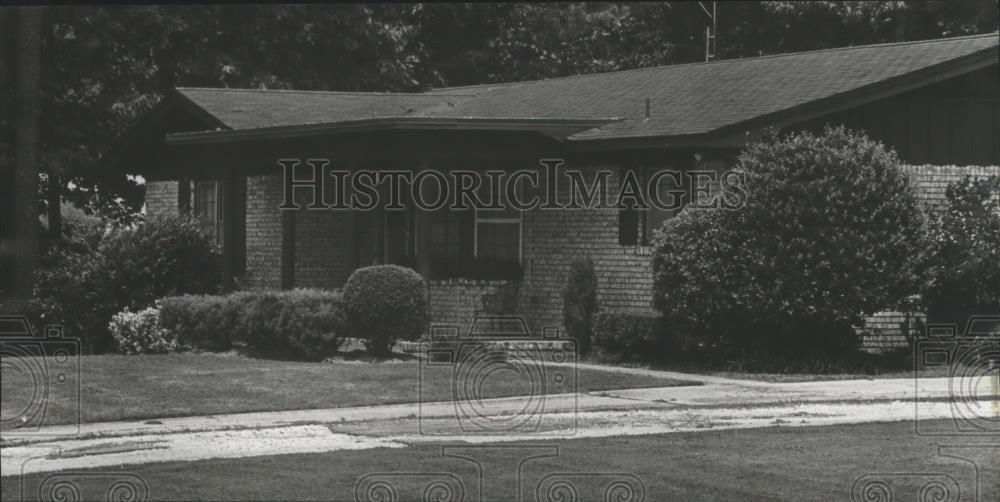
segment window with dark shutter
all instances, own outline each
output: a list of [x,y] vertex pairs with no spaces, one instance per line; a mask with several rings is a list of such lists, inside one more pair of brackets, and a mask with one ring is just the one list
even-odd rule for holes
[[[640,222],[641,210],[634,205],[634,201],[625,198],[619,208],[618,235],[618,240],[620,245],[638,245],[641,237],[640,232],[641,227]],[[639,174],[635,166],[622,167],[619,173],[619,186],[620,188],[630,170],[638,179]]]
[[661,204],[678,204],[679,207],[671,209],[659,209],[650,201],[650,208],[643,211],[641,224],[642,230],[642,244],[647,245],[655,244],[655,231],[661,229],[665,221],[677,215],[686,202],[686,198],[679,193],[686,190],[685,178],[681,177],[679,179],[673,176],[656,176],[659,171],[672,168],[666,167],[643,166],[644,183],[656,182],[656,186],[651,188],[657,191],[656,195]]

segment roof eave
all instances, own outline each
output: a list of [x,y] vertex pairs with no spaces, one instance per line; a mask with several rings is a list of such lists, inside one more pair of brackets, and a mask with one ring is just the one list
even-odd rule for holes
[[386,130],[487,131],[510,131],[537,132],[556,139],[561,140],[572,134],[620,120],[616,118],[598,119],[548,119],[516,118],[510,119],[488,118],[395,117],[367,119],[344,122],[279,126],[249,129],[233,129],[214,131],[191,132],[170,134],[166,136],[166,144],[174,145],[226,143],[264,139],[282,139],[357,132],[366,132]]

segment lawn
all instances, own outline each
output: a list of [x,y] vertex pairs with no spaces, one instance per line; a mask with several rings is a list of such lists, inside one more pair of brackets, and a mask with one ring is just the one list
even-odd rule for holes
[[[893,492],[892,500],[917,500],[921,488],[938,481],[948,488],[960,487],[962,500],[974,500],[975,468],[972,464],[938,455],[938,444],[955,443],[954,438],[915,437],[912,423],[902,423],[715,431],[647,436],[568,440],[519,445],[512,444],[466,446],[465,455],[481,460],[488,500],[516,500],[516,465],[530,454],[558,453],[558,457],[527,460],[521,474],[523,500],[535,500],[537,486],[558,487],[554,481],[569,481],[577,488],[580,500],[605,500],[601,489],[616,480],[645,488],[645,501],[673,500],[696,501],[733,500],[817,501],[850,500],[856,480],[884,481]],[[355,500],[355,485],[367,475],[373,486],[383,480],[394,487],[401,500],[463,500],[459,498],[421,498],[420,493],[434,480],[442,480],[466,490],[464,500],[480,500],[477,469],[470,461],[443,457],[441,445],[403,448],[145,465],[54,476],[70,476],[80,481],[83,497],[103,498],[104,490],[124,471],[147,482],[151,499]],[[1000,474],[1000,447],[976,449],[968,458],[979,464],[983,490],[978,500],[999,500],[997,481]],[[20,485],[14,477],[2,487],[4,500],[18,498]],[[47,475],[31,475],[24,480],[29,500]],[[541,492],[540,500],[578,500],[571,497],[558,497],[559,489]],[[933,500],[958,500],[956,492]],[[890,500],[868,496],[855,500]],[[592,473],[588,477],[566,473]]]
[[[309,363],[253,359],[231,355],[183,354],[135,356],[110,355],[82,356],[79,361],[79,401],[83,422],[107,421],[206,414],[341,407],[416,402],[422,388],[424,401],[442,401],[451,399],[454,366],[425,367],[421,373],[419,361]],[[571,373],[558,385],[548,378],[544,393],[611,390],[615,389],[688,385],[693,383],[646,376],[637,376],[581,369],[574,380]],[[77,377],[69,370],[66,381],[52,384],[44,424],[72,423],[75,418]],[[479,395],[483,397],[503,397],[539,393],[540,386],[531,387],[526,379],[507,373],[495,373]],[[25,395],[32,387],[23,376],[9,371],[6,358],[1,399],[5,416],[16,414],[15,407],[28,399]],[[53,374],[58,366],[50,359],[47,370]],[[546,371],[565,373],[565,368],[550,368]]]

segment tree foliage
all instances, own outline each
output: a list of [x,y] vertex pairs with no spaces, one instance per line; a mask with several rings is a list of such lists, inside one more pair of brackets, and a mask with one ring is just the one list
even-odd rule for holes
[[[58,177],[63,195],[76,204],[115,219],[126,220],[141,204],[142,188],[120,172],[99,172],[96,167],[100,154],[171,86],[255,87],[324,90],[402,91],[441,86],[502,82],[699,61],[704,59],[704,30],[710,21],[698,2],[602,3],[257,5],[107,6],[54,6],[45,8],[43,51],[42,116],[42,172]],[[997,0],[943,2],[892,1],[884,2],[718,2],[718,58],[734,58],[848,45],[990,32],[997,29]],[[17,31],[11,11],[0,9],[0,37],[11,43]],[[7,107],[15,101],[7,81],[14,71],[0,71],[0,105]],[[0,142],[0,164],[10,163],[12,143]],[[0,57],[0,69],[13,69],[14,51],[9,49]],[[0,114],[0,128],[11,128],[7,114]]]
[[1000,315],[1000,177],[995,177],[976,179],[969,177],[948,186],[946,193],[947,204],[939,211],[932,213],[929,226],[930,230],[931,279],[922,295],[930,323],[954,323],[961,329],[971,315]]

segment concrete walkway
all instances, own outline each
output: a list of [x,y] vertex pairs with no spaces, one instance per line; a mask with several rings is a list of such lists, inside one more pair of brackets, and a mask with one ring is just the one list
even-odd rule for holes
[[[972,382],[957,387],[947,378],[826,381],[795,383],[768,383],[639,369],[581,365],[590,369],[662,376],[674,379],[698,381],[703,385],[492,399],[462,403],[443,402],[310,410],[230,414],[48,427],[30,436],[1,435],[0,472],[3,476],[76,468],[124,464],[388,447],[430,442],[495,442],[643,434],[780,425],[791,426],[927,419],[956,418],[955,403],[979,417],[1000,417],[996,383]],[[956,389],[974,389],[972,396],[956,395]]]

